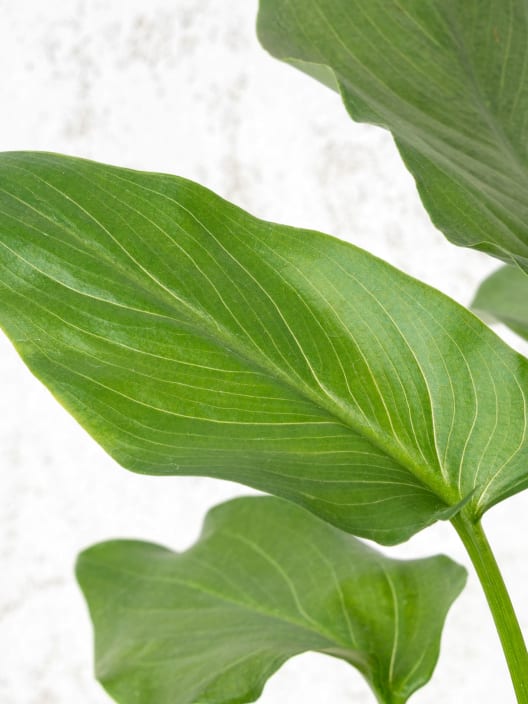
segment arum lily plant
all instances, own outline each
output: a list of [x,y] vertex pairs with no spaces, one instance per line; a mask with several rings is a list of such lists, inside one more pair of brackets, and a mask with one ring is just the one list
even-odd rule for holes
[[[201,475],[237,481],[273,496],[236,499],[210,511],[197,544],[182,554],[139,541],[110,541],[82,552],[76,572],[94,623],[97,678],[119,704],[242,704],[258,698],[267,679],[291,656],[311,649],[342,659],[361,672],[382,704],[403,704],[433,674],[446,612],[463,587],[466,571],[444,556],[404,562],[390,558],[359,540],[363,537],[384,545],[398,544],[438,520],[450,520],[474,563],[499,633],[518,702],[528,704],[528,656],[521,629],[480,521],[489,508],[528,487],[528,361],[509,347],[475,315],[436,290],[404,274],[369,253],[325,234],[283,226],[257,219],[196,183],[174,176],[139,172],[49,153],[9,152],[0,155],[0,324],[30,369],[118,464],[134,472],[157,475]],[[527,198],[528,10],[525,0],[309,0],[261,0],[257,33],[266,50],[340,92],[351,117],[389,128],[435,225],[454,243],[480,249],[505,261],[505,267],[483,284],[472,307],[528,336],[528,202]]]

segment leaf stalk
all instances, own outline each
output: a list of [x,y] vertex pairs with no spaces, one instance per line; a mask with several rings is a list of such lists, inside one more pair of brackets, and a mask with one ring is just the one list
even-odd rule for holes
[[462,512],[451,520],[468,553],[484,591],[502,646],[517,699],[518,704],[528,704],[528,652],[521,628],[501,573],[480,521],[476,523],[470,520]]

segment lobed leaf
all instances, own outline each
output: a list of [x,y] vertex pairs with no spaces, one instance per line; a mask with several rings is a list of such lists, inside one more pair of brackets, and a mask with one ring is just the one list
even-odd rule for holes
[[483,313],[496,321],[506,325],[520,336],[528,340],[528,276],[520,269],[511,265],[500,268],[486,279],[479,288],[471,307],[478,313]]
[[528,41],[528,4],[523,0],[343,0],[260,0],[258,35],[268,52],[339,88],[348,111],[354,120],[384,126],[392,132],[404,161],[412,173],[425,206],[436,226],[454,243],[477,248],[528,269]]
[[302,509],[275,498],[236,499],[209,512],[200,541],[181,555],[156,545],[132,541],[112,541],[87,549],[78,560],[77,575],[89,606],[95,630],[96,675],[107,691],[121,704],[241,704],[258,698],[267,679],[289,658],[310,649],[341,658],[360,670],[375,692],[380,703],[403,704],[414,691],[429,680],[438,656],[440,637],[446,614],[465,583],[465,570],[443,556],[407,562],[389,559],[352,537],[320,521]]
[[494,503],[528,486],[527,400],[528,362],[504,344],[473,315],[443,295],[351,245],[325,235],[262,222],[196,184],[177,177],[136,172],[71,158],[39,153],[7,153],[0,156],[0,323],[29,367],[100,444],[125,468],[149,474],[196,474],[231,479],[294,501],[344,530],[385,543],[399,542],[437,519],[451,517],[466,501],[465,514],[475,520]]

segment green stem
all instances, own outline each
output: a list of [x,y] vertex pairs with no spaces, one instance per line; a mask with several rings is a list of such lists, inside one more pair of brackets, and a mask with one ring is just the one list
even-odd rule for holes
[[480,523],[474,523],[460,514],[451,520],[471,559],[482,586],[492,614],[505,656],[510,673],[518,704],[528,704],[528,653],[521,629],[509,595],[500,571],[483,529]]

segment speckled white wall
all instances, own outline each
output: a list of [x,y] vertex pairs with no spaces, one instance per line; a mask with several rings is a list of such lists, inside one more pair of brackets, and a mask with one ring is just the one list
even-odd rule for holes
[[[387,132],[350,122],[336,95],[292,69],[271,59],[258,47],[254,30],[257,0],[126,0],[16,0],[0,0],[0,150],[35,149],[64,152],[124,166],[177,173],[201,182],[260,217],[327,231],[364,247],[467,304],[479,280],[498,265],[483,255],[454,247],[433,229]],[[72,571],[76,553],[87,544],[112,537],[139,537],[182,549],[196,538],[204,513],[213,504],[249,490],[229,483],[197,478],[145,478],[121,470],[99,449],[25,369],[5,339],[0,338],[0,450],[2,497],[0,541],[0,701],[4,704],[103,704],[110,701],[91,677],[91,629]],[[492,624],[474,576],[452,611],[447,624],[440,663],[432,683],[413,698],[415,704],[447,702],[514,702]],[[371,702],[373,698],[358,674],[342,663],[322,656],[304,655],[290,662],[269,683],[261,700],[265,704],[298,702],[343,704]],[[528,495],[520,495],[493,510],[486,522],[524,625],[528,632],[528,603],[523,585],[528,582]],[[416,556],[442,551],[467,564],[455,534],[448,525],[437,525],[391,552],[397,555]]]

